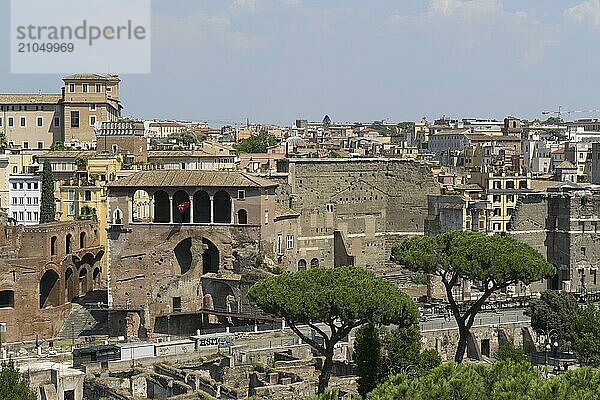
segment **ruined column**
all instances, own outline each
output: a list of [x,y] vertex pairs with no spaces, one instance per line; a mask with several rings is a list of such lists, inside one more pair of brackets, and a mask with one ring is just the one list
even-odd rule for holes
[[210,223],[214,223],[214,199],[213,195],[209,195],[210,201]]
[[231,218],[230,223],[233,224],[235,223],[235,215],[234,206],[233,197],[231,200]]
[[149,220],[152,224],[154,221],[154,200],[153,196],[150,196],[149,203]]
[[194,214],[193,205],[194,207],[193,195],[190,197],[189,198],[190,205],[189,208],[190,216],[189,223],[194,223]]
[[173,207],[173,195],[169,195],[169,206],[170,210],[169,215],[169,223],[173,223],[174,217],[175,207]]

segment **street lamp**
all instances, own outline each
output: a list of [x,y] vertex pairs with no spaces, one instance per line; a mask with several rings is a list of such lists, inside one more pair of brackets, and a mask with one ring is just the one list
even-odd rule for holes
[[544,353],[545,377],[548,378],[548,352],[554,348],[558,348],[559,344],[558,341],[559,337],[557,329],[548,329],[548,325],[545,330],[538,330],[538,336],[544,336]]

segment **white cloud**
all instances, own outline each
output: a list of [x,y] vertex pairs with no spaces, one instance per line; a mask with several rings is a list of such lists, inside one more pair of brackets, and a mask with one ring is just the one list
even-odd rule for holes
[[433,43],[444,49],[452,52],[458,58],[470,57],[478,49],[486,50],[497,46],[501,51],[510,51],[512,57],[523,66],[528,66],[541,62],[547,49],[558,42],[555,29],[544,26],[537,21],[532,20],[524,10],[511,11],[506,9],[502,0],[430,0],[425,11],[419,14],[407,16],[398,14],[389,17],[389,26],[393,29],[410,29],[423,30]]
[[579,24],[585,24],[595,28],[600,28],[600,0],[586,0],[579,4],[565,10],[563,14],[566,20]]

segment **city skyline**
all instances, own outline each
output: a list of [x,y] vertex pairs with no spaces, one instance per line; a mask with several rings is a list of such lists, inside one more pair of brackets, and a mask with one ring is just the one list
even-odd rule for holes
[[[238,0],[225,2],[157,1],[152,2],[152,74],[122,75],[122,93],[125,115],[146,118],[166,118],[214,121],[214,125],[245,121],[288,124],[297,118],[320,120],[327,113],[333,121],[416,120],[426,115],[430,121],[444,115],[455,117],[498,118],[513,115],[529,119],[544,118],[540,112],[556,110],[560,104],[565,111],[600,108],[589,88],[600,60],[589,45],[600,30],[600,0],[566,1],[559,4],[542,4],[532,1],[470,0],[444,0],[364,3],[356,1]],[[59,76],[54,74],[30,75],[9,74],[9,65],[5,61],[0,78],[1,92],[57,93]],[[0,4],[4,32],[8,34],[8,0]],[[118,73],[100,65],[97,70],[77,72]],[[9,44],[3,43],[0,52],[7,61]],[[574,118],[599,115],[579,113]]]

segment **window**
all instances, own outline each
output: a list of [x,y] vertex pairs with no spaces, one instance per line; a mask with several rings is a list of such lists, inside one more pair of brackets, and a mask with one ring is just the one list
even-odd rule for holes
[[501,195],[493,195],[493,202],[497,203],[500,202],[501,202]]
[[59,127],[60,125],[60,117],[55,117],[54,120],[54,125],[55,127]]
[[90,104],[89,106],[89,110],[91,111],[95,111],[96,109],[96,104]]
[[18,198],[14,197],[12,199],[12,204],[15,205],[17,204],[17,199]]
[[89,84],[86,83],[82,84],[82,91],[83,93],[87,93],[88,91],[88,85]]
[[33,204],[36,205],[38,204],[39,199],[36,197],[34,197],[33,200]]
[[19,189],[23,189],[24,187],[24,186],[23,182],[19,182]]
[[31,205],[32,201],[32,198],[31,197],[27,197],[27,204],[30,205]]
[[23,221],[24,219],[24,212],[22,211],[18,213],[19,215],[18,221],[19,219],[19,221]]
[[328,203],[327,205],[326,203],[326,208],[327,212],[334,212],[334,204],[332,203]]
[[269,214],[268,210],[265,210],[264,215],[264,224],[268,224],[269,222]]
[[33,185],[33,189],[38,189],[38,182],[34,182]]
[[17,212],[13,212],[12,215],[14,220],[17,220]]
[[8,125],[9,127],[13,127],[14,125],[14,118],[12,117],[8,117]]
[[294,247],[294,236],[292,235],[287,235],[287,249],[293,249]]
[[69,84],[69,92],[73,93],[74,91],[75,93],[75,85],[73,84]]
[[507,202],[514,202],[514,195],[510,194],[511,195],[507,195]]
[[0,126],[3,126],[3,121],[1,116],[0,119]]
[[514,181],[507,181],[506,184],[506,189],[514,189]]
[[238,190],[237,195],[238,196],[238,200],[244,200],[245,198],[245,190]]
[[84,200],[87,201],[91,201],[92,199],[92,194],[91,190],[85,190],[84,195]]
[[69,189],[68,192],[68,200],[74,200],[75,196],[75,190],[73,189]]
[[499,223],[494,223],[493,226],[493,230],[496,231],[500,231],[501,229],[501,224]]
[[70,205],[69,203],[68,210],[68,215],[70,216],[74,216],[75,214],[75,204],[71,203]]
[[22,146],[24,149],[29,149],[29,142],[25,141]]
[[37,221],[35,222],[39,221],[39,213],[36,211],[33,212],[34,217],[34,221]]
[[44,143],[40,141],[38,141],[37,144],[37,148],[39,149],[43,149],[44,147]]
[[283,245],[282,240],[283,242],[283,236],[282,234],[278,234],[277,237],[277,253],[278,255],[282,255],[283,253]]
[[79,126],[79,111],[71,111],[71,127],[74,128],[78,128]]
[[12,188],[15,189],[17,189],[17,183],[15,182],[12,183]]
[[99,93],[100,93],[102,88],[101,85],[102,84],[97,84],[95,85],[96,89],[96,92]]
[[22,127],[26,127],[26,117],[20,117],[20,126]]
[[56,244],[57,238],[56,236],[52,236],[51,239],[50,248],[51,246],[51,255],[55,255],[56,253]]
[[24,204],[24,199],[23,197],[19,197],[19,204],[22,205]]
[[501,208],[494,208],[493,211],[494,216],[500,216],[501,214]]
[[90,116],[90,126],[94,126],[96,122],[96,116],[92,116],[94,115]]
[[591,270],[592,279],[593,283],[593,285],[596,285],[597,283],[597,270]]
[[27,214],[27,221],[31,221],[32,219],[32,212],[28,211]]
[[493,182],[493,188],[496,189],[501,189],[501,181],[497,180],[496,180],[494,181]]
[[43,117],[37,117],[37,125],[38,127],[42,127],[43,125]]
[[586,247],[581,247],[581,252],[583,256],[586,256]]

